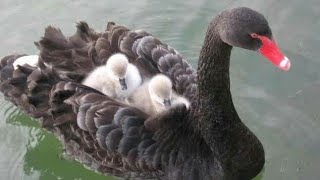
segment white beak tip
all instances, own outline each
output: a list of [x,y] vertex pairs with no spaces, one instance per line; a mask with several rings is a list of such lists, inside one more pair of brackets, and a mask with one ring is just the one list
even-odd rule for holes
[[282,59],[279,65],[279,68],[285,71],[289,71],[291,67],[291,63],[289,59],[285,56],[283,60]]

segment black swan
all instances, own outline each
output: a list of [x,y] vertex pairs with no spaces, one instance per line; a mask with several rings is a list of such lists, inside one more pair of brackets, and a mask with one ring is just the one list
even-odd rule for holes
[[[13,65],[15,60],[24,55],[12,55],[4,57],[1,61],[0,69],[1,90],[6,98],[31,116],[39,120],[42,126],[56,135],[64,145],[67,154],[89,167],[101,173],[131,179],[250,179],[256,176],[264,166],[265,159],[263,146],[257,138],[241,121],[233,104],[230,91],[229,70],[230,57],[232,46],[258,51],[280,69],[287,71],[290,67],[290,61],[281,52],[274,41],[267,20],[259,13],[246,7],[239,7],[221,12],[209,25],[199,59],[197,74],[179,53],[169,46],[142,30],[134,31],[114,23],[108,23],[106,31],[101,33],[96,33],[84,22],[80,22],[77,26],[77,31],[73,36],[66,38],[59,29],[51,27],[46,28],[44,36],[40,41],[35,43],[39,50],[38,68],[27,64],[19,65],[14,70]],[[105,64],[108,57],[117,52],[123,53],[128,57],[130,62],[137,66],[142,74],[143,78],[151,77],[161,72],[171,78],[175,91],[189,100],[192,104],[188,110],[185,106],[177,106],[156,116],[150,117],[138,109],[114,100],[96,90],[80,84],[86,75],[97,66]]]

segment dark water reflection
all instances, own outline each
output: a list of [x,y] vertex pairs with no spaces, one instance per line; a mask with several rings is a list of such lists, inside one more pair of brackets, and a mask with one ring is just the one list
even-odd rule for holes
[[[255,53],[235,48],[232,55],[231,70],[232,90],[235,104],[242,119],[261,140],[265,148],[267,161],[264,170],[256,179],[318,179],[320,162],[319,150],[320,146],[320,74],[319,70],[320,64],[319,56],[320,38],[320,2],[316,0],[300,1],[301,0],[267,1],[235,0],[219,1],[202,0],[152,1],[142,0],[138,2],[132,1],[101,1],[94,3],[82,0],[65,2],[61,0],[51,1],[47,0],[39,1],[31,0],[27,2],[22,0],[1,0],[0,5],[0,36],[1,44],[0,53],[1,57],[10,53],[19,52],[33,54],[37,52],[32,42],[39,39],[45,26],[52,24],[61,28],[69,36],[74,30],[75,21],[84,20],[96,29],[103,30],[107,21],[114,21],[132,28],[146,30],[178,50],[196,67],[197,56],[202,43],[207,24],[213,16],[225,8],[239,6],[248,6],[258,10],[266,15],[273,30],[274,36],[285,53],[292,61],[292,70],[288,73],[281,72]],[[55,138],[42,130],[31,119],[24,115],[4,99],[1,94],[0,105],[0,154],[0,179],[104,179],[106,178],[85,169],[80,164],[63,159],[63,150]]]

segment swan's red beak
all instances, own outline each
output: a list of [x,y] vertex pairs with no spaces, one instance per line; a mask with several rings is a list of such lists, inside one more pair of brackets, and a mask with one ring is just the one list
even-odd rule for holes
[[262,42],[262,46],[259,50],[259,51],[263,56],[269,60],[276,66],[282,70],[285,71],[289,71],[291,64],[290,60],[285,56],[282,53],[274,40],[271,40],[267,37],[258,35],[258,37],[261,41]]

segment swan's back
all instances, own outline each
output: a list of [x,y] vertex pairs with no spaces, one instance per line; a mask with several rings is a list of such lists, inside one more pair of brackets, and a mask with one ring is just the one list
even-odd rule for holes
[[178,93],[183,95],[188,98],[192,99],[196,93],[196,75],[194,70],[183,58],[179,53],[167,45],[163,43],[149,34],[144,31],[130,31],[125,27],[112,24],[114,23],[109,23],[109,32],[110,45],[113,50],[118,52],[119,51],[125,54],[129,57],[130,62],[137,66],[142,75],[143,78],[149,78],[155,75],[160,72],[165,74],[173,80],[174,87]]
[[36,44],[40,51],[39,68],[23,65],[14,70],[12,65],[19,55],[7,56],[1,60],[1,90],[9,100],[33,117],[38,118],[42,126],[57,135],[65,147],[68,154],[82,163],[103,173],[129,178],[158,179],[177,179],[187,177],[193,179],[200,177],[204,179],[211,179],[215,176],[210,168],[212,163],[213,156],[210,149],[199,135],[193,128],[193,123],[188,116],[189,112],[184,106],[177,106],[154,117],[150,117],[138,109],[114,100],[91,88],[80,84],[85,76],[96,67],[104,64],[113,53],[122,52],[128,57],[130,62],[138,68],[143,78],[147,79],[160,72],[168,76],[173,81],[173,87],[177,93],[192,101],[196,95],[197,89],[195,72],[189,64],[173,49],[144,31],[131,31],[125,27],[108,23],[106,32],[100,33],[94,32],[87,24],[82,22],[78,26],[77,34],[67,38],[56,28],[48,27],[43,38]]

